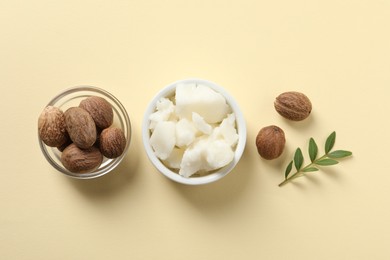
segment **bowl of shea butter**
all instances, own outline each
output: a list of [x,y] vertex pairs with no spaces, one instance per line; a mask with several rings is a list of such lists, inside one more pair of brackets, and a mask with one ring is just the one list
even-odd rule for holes
[[185,79],[170,84],[159,91],[149,104],[144,115],[142,126],[142,137],[145,150],[149,159],[158,171],[170,179],[179,183],[191,185],[197,185],[209,183],[219,180],[232,171],[242,156],[246,142],[246,124],[242,113],[236,101],[224,88],[210,81],[201,79]]

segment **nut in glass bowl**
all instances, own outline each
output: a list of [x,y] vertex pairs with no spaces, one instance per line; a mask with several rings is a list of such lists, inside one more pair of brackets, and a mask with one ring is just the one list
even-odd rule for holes
[[246,124],[242,113],[237,103],[224,88],[210,81],[199,79],[185,79],[170,84],[157,93],[148,106],[144,115],[142,126],[142,135],[144,147],[149,160],[163,175],[176,182],[189,185],[197,185],[209,183],[219,180],[232,171],[242,156],[246,143]]
[[[89,179],[98,177],[106,174],[116,168],[123,159],[126,154],[130,144],[131,136],[131,125],[129,117],[124,107],[117,98],[105,90],[91,86],[79,86],[67,89],[57,95],[48,103],[46,107],[54,107],[58,108],[64,112],[72,107],[78,107],[83,100],[92,97],[97,97],[102,98],[107,101],[109,105],[111,105],[113,113],[111,127],[115,129],[120,129],[123,133],[125,142],[122,148],[123,152],[116,158],[111,158],[103,157],[102,161],[96,169],[82,173],[77,173],[66,168],[61,160],[62,152],[56,147],[52,147],[45,144],[48,140],[43,141],[38,133],[39,144],[42,152],[48,162],[57,170],[70,177],[81,179]],[[78,147],[69,147],[74,150]],[[75,118],[80,116],[78,113]],[[96,150],[95,147],[92,148]]]

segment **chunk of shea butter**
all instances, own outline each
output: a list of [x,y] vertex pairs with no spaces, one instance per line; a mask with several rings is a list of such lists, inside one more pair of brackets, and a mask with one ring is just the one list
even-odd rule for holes
[[150,138],[150,143],[157,157],[161,159],[162,160],[166,160],[170,155],[174,147],[176,142],[175,129],[175,123],[170,121],[161,121],[163,122],[158,122],[155,127]]
[[227,142],[223,140],[213,140],[207,137],[200,137],[189,148],[185,150],[181,161],[179,174],[185,177],[189,177],[198,172],[203,171],[209,171],[218,169],[223,167],[227,165],[232,161],[234,157],[234,153],[231,146]]
[[210,125],[205,121],[203,117],[202,117],[198,114],[195,112],[193,112],[192,115],[192,120],[194,124],[195,127],[201,132],[207,135],[209,135],[211,134],[213,129],[211,125]]
[[223,140],[227,142],[232,148],[237,144],[239,136],[238,137],[237,131],[235,125],[235,118],[234,113],[228,115],[228,117],[224,119],[220,125],[214,128],[210,136],[211,140]]
[[180,119],[184,117],[190,119],[192,118],[192,113],[194,112],[198,114],[209,124],[214,123],[218,123],[222,121],[231,110],[223,96],[215,91],[209,87],[199,84],[178,84],[176,88],[175,101],[176,99],[176,112]]
[[232,147],[236,145],[238,141],[239,135],[238,137],[237,131],[235,125],[235,114],[233,113],[231,113],[224,119],[220,125],[220,133],[225,141]]
[[156,125],[160,122],[169,120],[173,113],[175,109],[175,106],[172,101],[167,98],[162,98],[157,101],[156,106],[156,111],[149,116],[150,123],[149,125],[149,129],[154,129]]
[[176,146],[181,147],[187,146],[191,144],[195,139],[196,135],[198,131],[192,122],[185,118],[181,118],[176,124]]
[[182,160],[185,149],[181,148],[177,148],[175,147],[167,159],[163,160],[163,163],[168,167],[175,169],[180,169],[180,165]]
[[213,140],[215,141],[210,141],[206,148],[205,152],[205,156],[207,163],[207,168],[213,170],[224,167],[232,161],[234,157],[234,153],[231,146],[225,141],[223,140]]
[[199,171],[204,169],[209,170],[207,166],[207,163],[204,156],[207,148],[208,143],[208,139],[200,137],[189,147],[185,150],[180,166],[179,174],[187,178]]

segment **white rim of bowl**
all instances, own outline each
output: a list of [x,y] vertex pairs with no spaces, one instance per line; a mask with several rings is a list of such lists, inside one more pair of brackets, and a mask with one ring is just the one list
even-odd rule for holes
[[[246,139],[247,135],[246,124],[244,117],[235,99],[222,87],[212,81],[196,78],[190,78],[188,79],[179,80],[167,85],[157,93],[148,105],[146,112],[145,111],[142,126],[142,137],[145,150],[149,159],[157,170],[170,179],[179,183],[191,185],[197,185],[211,183],[220,179],[233,170],[233,169],[239,161],[244,151],[246,144]],[[149,119],[149,115],[154,112],[157,101],[161,98],[173,94],[176,86],[181,83],[197,83],[206,85],[224,96],[228,105],[231,107],[235,114],[236,120],[237,130],[239,137],[235,151],[233,161],[224,167],[208,175],[199,177],[186,178],[171,170],[162,163],[155,155],[150,143]]]

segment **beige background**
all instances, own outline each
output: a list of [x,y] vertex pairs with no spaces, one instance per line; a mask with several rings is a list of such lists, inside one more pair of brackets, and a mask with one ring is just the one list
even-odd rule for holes
[[[56,1],[2,1],[0,5],[0,74],[1,100],[0,249],[1,259],[331,259],[390,259],[390,178],[388,154],[389,141],[390,81],[390,2],[385,0],[278,1],[205,1],[156,0],[152,1]],[[234,171],[217,183],[195,187],[176,184],[159,174],[147,159],[141,141],[141,121],[147,104],[157,91],[171,82],[190,77],[204,78],[220,84],[236,98],[247,120],[248,138],[246,150],[241,161]],[[37,141],[37,118],[48,101],[63,89],[80,84],[87,84],[104,88],[120,99],[130,115],[134,132],[130,149],[123,163],[113,172],[101,178],[85,181],[70,179],[52,169],[41,153]],[[355,155],[339,164],[280,188],[276,185],[282,180],[285,167],[298,145],[306,152],[309,137],[314,137],[322,149],[325,139],[333,130],[337,131],[336,148],[352,150]],[[287,89],[305,92],[313,102],[313,113],[305,122],[291,123],[280,117],[273,108],[273,99]],[[271,162],[260,159],[253,144],[259,128],[275,123],[284,129],[287,137],[287,147],[282,157]]]

